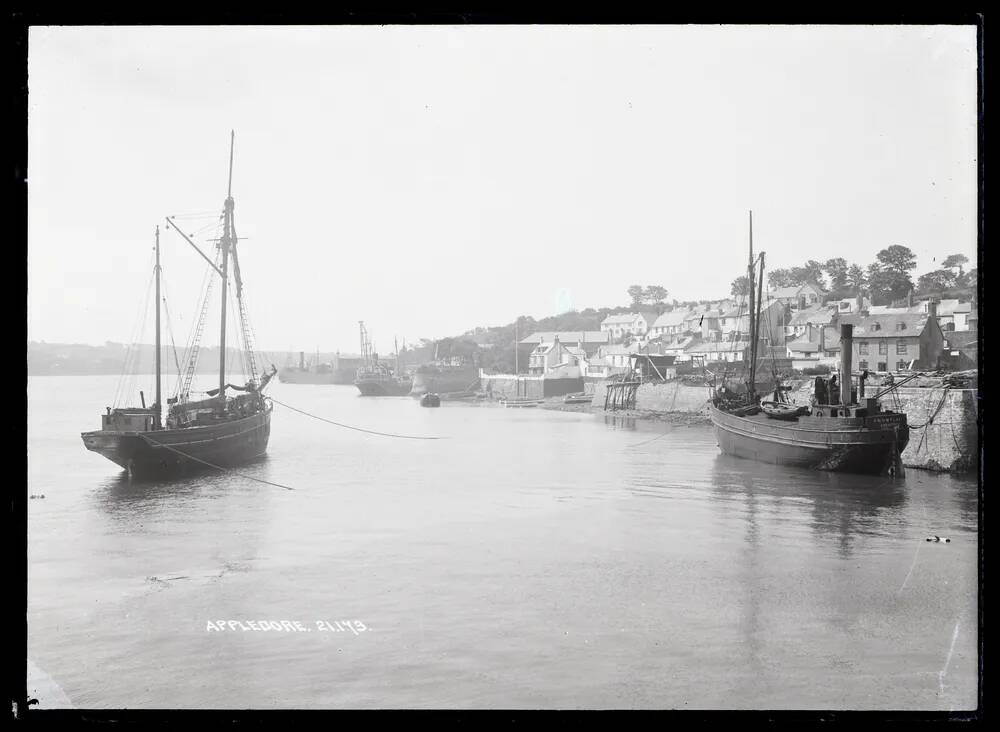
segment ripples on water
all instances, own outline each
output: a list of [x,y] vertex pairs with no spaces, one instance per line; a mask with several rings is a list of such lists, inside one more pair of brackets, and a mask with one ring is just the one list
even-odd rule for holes
[[[49,376],[29,381],[29,492],[47,497],[29,502],[29,657],[55,679],[78,707],[382,707],[963,708],[975,703],[977,492],[972,482],[910,470],[904,481],[784,469],[720,455],[708,425],[674,426],[582,414],[445,403],[440,409],[422,409],[410,399],[363,399],[348,387],[275,384],[276,399],[368,429],[443,437],[437,441],[395,440],[342,430],[275,407],[269,455],[239,472],[294,487],[291,492],[228,473],[207,472],[171,482],[129,483],[114,465],[84,450],[78,433],[96,424],[115,379]],[[206,632],[206,622],[212,620],[361,620],[370,630],[360,633]],[[923,542],[929,533],[953,538],[948,545]]]

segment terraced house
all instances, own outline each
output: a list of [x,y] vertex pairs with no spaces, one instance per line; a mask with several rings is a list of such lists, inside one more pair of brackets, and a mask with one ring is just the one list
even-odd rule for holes
[[[858,369],[884,372],[911,369],[929,369],[937,367],[944,349],[944,338],[932,306],[932,313],[911,313],[868,315],[854,319],[853,357]],[[840,322],[851,322],[846,315]]]

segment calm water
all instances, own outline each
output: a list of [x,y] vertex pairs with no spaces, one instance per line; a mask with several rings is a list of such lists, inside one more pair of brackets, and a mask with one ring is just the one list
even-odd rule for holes
[[[28,492],[46,497],[28,501],[28,656],[77,707],[324,708],[355,707],[973,709],[977,691],[977,488],[974,482],[912,470],[903,481],[789,470],[720,456],[710,427],[621,422],[585,414],[453,404],[426,410],[410,399],[359,399],[353,387],[273,384],[273,397],[333,419],[366,428],[447,438],[435,441],[391,439],[347,431],[275,406],[268,457],[242,472],[293,487],[291,492],[230,474],[201,475],[172,483],[129,484],[115,465],[84,449],[78,432],[99,427],[99,415],[114,393],[117,377],[41,377],[29,379]],[[207,630],[216,621],[298,621],[310,632]],[[354,630],[320,631],[316,621],[346,621],[359,621]],[[949,544],[924,542],[929,533],[952,538]]]

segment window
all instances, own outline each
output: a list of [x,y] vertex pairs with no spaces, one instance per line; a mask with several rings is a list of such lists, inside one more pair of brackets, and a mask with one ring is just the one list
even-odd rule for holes
[[876,322],[873,326],[872,331],[877,331],[881,330],[881,324]]
[[898,340],[897,342],[896,351],[897,355],[903,354],[907,354],[907,342],[904,340]]
[[902,331],[906,329],[906,324],[902,322],[898,322],[896,325],[896,330],[898,331]]
[[858,368],[861,370],[865,370],[868,369],[868,361],[866,360],[860,360],[858,364]]
[[879,350],[878,348],[879,355],[887,355],[888,351],[888,345],[887,341],[883,340],[879,342]]
[[888,370],[886,362],[878,362],[878,366],[877,371],[882,372],[884,372]]
[[902,361],[898,361],[896,367],[897,370],[904,370],[906,369],[908,365],[906,362]]
[[859,341],[859,355],[868,355],[869,352],[868,347],[868,343],[865,341]]

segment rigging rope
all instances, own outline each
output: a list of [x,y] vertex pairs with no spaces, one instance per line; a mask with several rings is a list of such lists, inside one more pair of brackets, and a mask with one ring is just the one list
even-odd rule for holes
[[288,490],[296,490],[291,487],[261,479],[223,467],[213,464],[184,452],[165,444],[156,441],[143,434],[139,435],[152,444],[159,447],[165,448],[182,456],[200,463],[212,468],[232,473],[241,477],[254,481],[281,488]]
[[382,436],[393,437],[405,439],[431,440],[446,439],[436,436],[420,436],[404,435],[393,433],[388,433],[365,429],[333,421],[304,411],[282,402],[270,396],[271,401],[306,416],[341,427],[366,433]]
[[[133,357],[136,343],[140,335],[140,322],[144,329],[145,314],[148,309],[148,302],[150,290],[156,273],[151,271],[143,301],[145,309],[137,314],[126,350],[122,371],[118,381],[112,403],[116,408],[125,392],[125,384],[130,372],[130,362]],[[154,261],[155,255],[150,255],[150,262]]]
[[162,298],[167,324],[167,329],[171,342],[178,378],[180,378],[181,372],[174,336],[172,330],[170,314],[167,306],[166,283],[161,275],[161,281],[164,292]]

